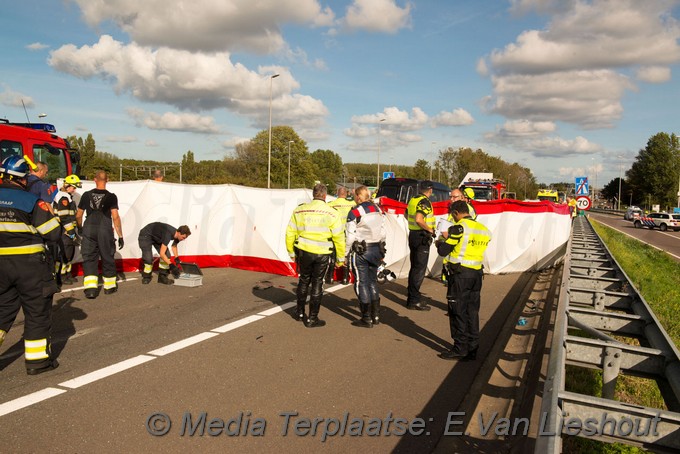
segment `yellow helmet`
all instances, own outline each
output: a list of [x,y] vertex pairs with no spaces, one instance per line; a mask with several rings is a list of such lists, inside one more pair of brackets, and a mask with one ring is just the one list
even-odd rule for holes
[[464,194],[470,199],[474,200],[475,194],[473,189],[468,187],[464,189]]
[[74,174],[66,176],[63,183],[74,186],[78,188],[82,188],[82,184],[80,178],[76,175]]

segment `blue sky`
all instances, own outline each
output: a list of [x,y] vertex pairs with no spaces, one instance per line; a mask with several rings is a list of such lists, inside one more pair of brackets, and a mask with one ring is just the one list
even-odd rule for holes
[[347,162],[376,162],[379,147],[381,165],[414,163],[418,159],[434,160],[438,148],[470,147],[529,167],[540,182],[573,181],[574,176],[588,175],[600,187],[627,169],[639,151],[656,132],[675,132],[680,93],[676,72],[680,60],[678,2],[674,0],[428,0],[241,0],[143,1],[41,0],[11,3],[0,17],[0,117],[25,122],[22,99],[32,122],[43,112],[61,135],[94,136],[98,149],[125,158],[178,160],[190,149],[198,159],[220,159],[233,151],[235,144],[251,138],[268,126],[271,87],[273,125],[291,125],[311,149],[333,149]]

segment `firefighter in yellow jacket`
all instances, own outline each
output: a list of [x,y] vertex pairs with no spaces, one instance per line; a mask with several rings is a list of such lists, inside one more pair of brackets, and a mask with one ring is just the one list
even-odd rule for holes
[[24,327],[25,364],[28,375],[36,375],[56,368],[59,364],[52,355],[50,343],[51,315],[53,294],[58,291],[53,272],[53,266],[47,258],[45,242],[57,242],[62,232],[60,220],[52,213],[49,204],[26,190],[26,176],[30,169],[24,159],[18,156],[10,156],[4,160],[0,166],[1,181],[0,188],[0,332],[0,345],[15,320],[20,308],[25,316]]
[[491,239],[491,233],[484,225],[470,217],[468,205],[462,199],[451,204],[450,211],[457,223],[450,227],[446,241],[437,241],[437,251],[440,256],[448,256],[448,284],[447,299],[449,314],[450,331],[454,342],[452,348],[439,354],[441,358],[449,360],[475,360],[479,344],[479,318],[480,296],[482,286],[484,254]]
[[[325,201],[327,194],[327,187],[322,184],[316,184],[313,189],[313,200],[308,203],[301,204],[293,212],[286,233],[286,246],[290,257],[296,260],[299,279],[297,290],[297,305],[295,313],[296,320],[303,321],[306,327],[320,327],[325,325],[325,321],[318,319],[321,302],[324,279],[329,266],[333,266],[330,259],[334,248],[337,256],[335,266],[339,267],[343,265],[345,254],[345,242],[344,233],[345,221],[335,209],[328,206]],[[309,293],[310,298],[309,316],[305,314],[306,302]]]

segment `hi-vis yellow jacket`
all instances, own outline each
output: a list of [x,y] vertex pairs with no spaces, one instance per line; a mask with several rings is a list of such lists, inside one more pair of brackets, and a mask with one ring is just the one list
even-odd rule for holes
[[347,217],[352,208],[353,208],[357,205],[354,201],[339,197],[331,201],[327,204],[337,210],[340,214],[343,223],[347,223]]
[[436,224],[436,220],[433,213],[432,205],[428,198],[424,195],[421,194],[410,198],[407,208],[407,218],[409,230],[423,230],[415,221],[416,213],[421,212],[424,217],[425,223],[434,231]]
[[294,248],[315,254],[331,254],[334,246],[336,253],[336,259],[338,263],[343,262],[345,255],[345,242],[344,231],[345,223],[338,211],[331,207],[324,201],[316,199],[308,203],[299,205],[293,212],[286,231],[286,247],[291,258],[295,256]]
[[455,226],[459,227],[456,233],[449,235],[443,248],[437,248],[441,256],[443,252],[448,254],[447,259],[449,263],[455,264],[457,263],[468,268],[477,270],[482,268],[485,250],[486,250],[491,239],[491,232],[482,224],[468,217],[460,220]]

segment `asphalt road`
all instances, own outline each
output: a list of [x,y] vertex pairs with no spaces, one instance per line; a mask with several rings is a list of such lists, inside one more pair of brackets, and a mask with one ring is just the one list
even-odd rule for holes
[[[359,314],[353,290],[350,286],[327,288],[320,317],[329,323],[325,328],[308,329],[290,317],[296,279],[233,269],[205,269],[204,286],[194,288],[142,285],[137,275],[128,275],[117,293],[88,301],[78,289],[54,296],[53,347],[61,364],[58,369],[38,376],[26,376],[23,361],[21,314],[0,350],[0,450],[7,452],[226,452],[360,452],[431,452],[440,440],[449,419],[470,391],[482,364],[506,326],[515,327],[518,302],[533,278],[531,273],[485,276],[482,294],[480,360],[461,363],[440,360],[436,353],[450,346],[448,319],[444,314],[445,288],[437,281],[426,279],[423,289],[434,309],[429,312],[408,311],[404,306],[406,281],[398,280],[382,286],[382,324],[369,330],[350,326]],[[166,416],[172,422],[165,436],[152,436],[147,426],[162,430]],[[452,432],[459,417],[453,416]]]
[[651,230],[647,228],[642,228],[636,229],[631,221],[625,221],[621,215],[614,215],[597,212],[589,213],[590,218],[598,221],[631,237],[639,240],[666,252],[677,261],[680,261],[680,232],[668,231],[662,232],[658,229]]

